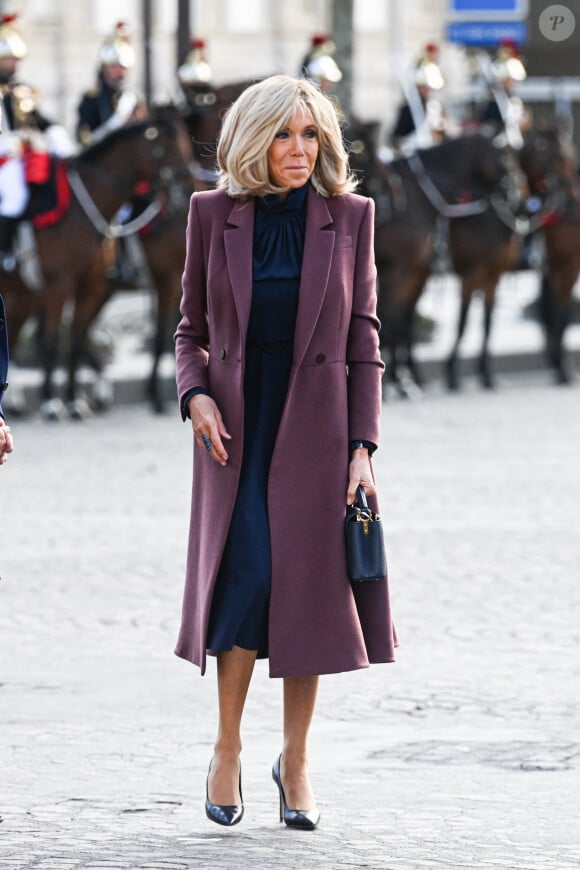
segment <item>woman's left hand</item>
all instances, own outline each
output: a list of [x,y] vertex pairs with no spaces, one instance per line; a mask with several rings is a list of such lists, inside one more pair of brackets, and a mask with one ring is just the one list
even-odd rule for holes
[[349,480],[346,498],[347,505],[352,505],[356,499],[356,490],[359,485],[363,486],[367,495],[376,495],[376,488],[373,480],[370,463],[370,457],[366,448],[358,448],[353,451],[351,461],[349,467]]

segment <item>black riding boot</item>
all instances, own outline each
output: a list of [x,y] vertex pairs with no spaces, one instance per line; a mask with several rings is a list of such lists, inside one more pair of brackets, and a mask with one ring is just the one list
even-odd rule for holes
[[137,289],[139,285],[139,274],[132,260],[126,244],[126,238],[120,238],[117,242],[115,263],[108,273],[107,277],[110,284],[120,289]]
[[17,267],[17,261],[14,246],[18,223],[18,219],[4,216],[0,216],[0,272],[6,274],[13,273]]

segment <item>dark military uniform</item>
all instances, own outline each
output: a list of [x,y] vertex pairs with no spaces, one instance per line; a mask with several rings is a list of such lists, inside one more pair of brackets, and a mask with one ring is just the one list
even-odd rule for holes
[[416,128],[415,121],[409,105],[406,103],[400,107],[399,113],[392,132],[391,137],[394,144],[398,144],[399,141],[404,138],[415,132]]
[[92,132],[100,127],[114,114],[121,91],[110,86],[99,71],[97,87],[85,92],[78,106],[78,120],[76,133],[78,141],[86,145],[90,142]]

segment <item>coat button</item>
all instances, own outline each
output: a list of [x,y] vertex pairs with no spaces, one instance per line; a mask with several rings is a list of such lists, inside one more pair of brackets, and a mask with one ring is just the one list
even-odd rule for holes
[[323,354],[321,353],[316,356],[316,362],[319,364],[321,364],[325,362],[326,358],[327,357]]
[[219,353],[219,356],[222,360],[226,358],[226,352],[225,348],[222,348]]

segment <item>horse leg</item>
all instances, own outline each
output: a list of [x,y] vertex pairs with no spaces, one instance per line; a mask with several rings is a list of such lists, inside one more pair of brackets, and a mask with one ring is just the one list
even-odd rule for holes
[[563,336],[570,317],[570,308],[572,291],[576,278],[576,270],[572,267],[567,269],[560,268],[556,274],[550,275],[546,272],[542,277],[540,307],[542,317],[546,331],[547,351],[549,362],[555,370],[557,383],[564,385],[569,384],[573,378],[571,367],[563,345]]
[[387,349],[386,372],[386,379],[387,385],[392,385],[400,398],[410,398],[409,393],[400,375],[399,366],[401,352],[405,352],[405,362],[408,363],[410,347],[412,342],[412,327],[417,295],[414,284],[409,276],[400,272],[389,276],[387,287],[393,288],[394,297],[387,299],[379,297],[382,304],[378,314],[381,324],[381,346]]
[[383,400],[387,398],[389,385],[393,386],[400,397],[408,397],[401,380],[398,369],[398,345],[400,341],[401,327],[400,303],[391,296],[398,284],[398,274],[393,275],[389,267],[384,268],[380,262],[377,265],[379,275],[378,288],[378,308],[377,312],[381,323],[380,336],[380,344],[385,353],[385,371],[382,386],[382,392]]
[[566,352],[563,341],[564,334],[570,318],[570,306],[561,300],[557,301],[558,308],[555,326],[553,336],[554,347],[556,351],[555,356],[556,373],[557,383],[561,385],[568,385],[573,381],[574,377],[573,369],[568,355]]
[[402,311],[393,322],[395,330],[386,342],[385,345],[387,349],[386,374],[387,384],[393,386],[399,398],[407,399],[410,398],[409,394],[401,378],[399,368],[399,350],[406,345],[402,341],[402,333],[399,328],[405,320]]
[[492,319],[496,295],[496,290],[499,276],[495,275],[484,288],[484,322],[483,339],[481,355],[479,361],[479,372],[482,384],[487,389],[493,389],[495,384],[489,352],[489,342],[491,331]]
[[63,311],[65,302],[71,296],[72,288],[67,280],[54,278],[46,281],[44,318],[40,344],[41,365],[44,373],[44,377],[41,389],[41,414],[48,421],[57,421],[63,416],[64,408],[62,400],[56,396],[53,383],[54,371],[58,361],[59,337]]
[[181,288],[181,274],[151,269],[153,283],[157,293],[157,306],[156,327],[152,350],[153,356],[152,368],[147,383],[147,394],[154,412],[160,414],[165,411],[166,406],[159,374],[159,367],[162,356],[168,351],[173,333],[176,327],[178,319],[177,315]]
[[68,376],[66,396],[68,412],[73,419],[81,420],[86,416],[87,410],[86,403],[79,400],[77,393],[77,372],[84,358],[90,357],[91,364],[99,376],[102,372],[102,367],[96,356],[88,351],[87,347],[88,333],[97,316],[113,292],[104,278],[104,273],[99,272],[84,284],[82,293],[77,294],[74,314],[71,326],[70,341],[70,349],[68,361]]
[[447,386],[449,390],[457,391],[460,387],[458,357],[459,349],[462,337],[464,333],[470,304],[473,294],[475,288],[472,281],[469,281],[466,276],[462,276],[462,284],[461,303],[455,342],[449,355],[445,363],[445,373]]
[[413,350],[415,335],[415,321],[418,303],[426,283],[430,271],[426,269],[418,272],[414,285],[411,298],[406,313],[404,327],[406,358],[406,364],[414,384],[421,389],[424,385],[424,378],[420,368],[414,356]]

